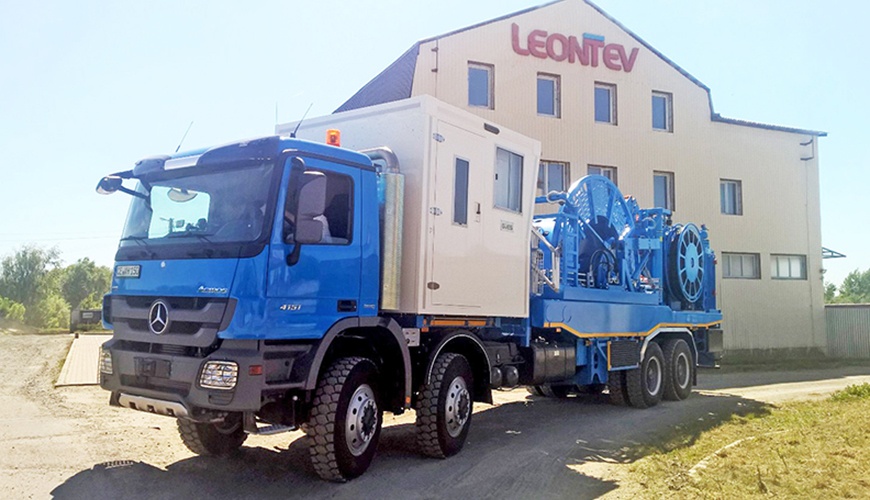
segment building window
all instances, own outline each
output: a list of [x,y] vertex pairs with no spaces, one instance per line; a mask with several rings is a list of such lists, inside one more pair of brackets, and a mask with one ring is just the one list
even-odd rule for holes
[[733,215],[742,215],[742,183],[738,180],[734,180],[720,179],[720,205],[722,214]]
[[806,256],[802,255],[779,255],[771,254],[771,277],[775,279],[807,280],[806,271]]
[[674,174],[670,172],[662,172],[656,171],[654,174],[654,206],[667,209],[672,211],[675,210],[674,183]]
[[722,266],[724,278],[741,279],[760,279],[760,258],[759,254],[747,253],[732,253],[722,252]]
[[503,149],[498,148],[496,157],[495,188],[495,207],[517,212],[522,212],[521,200],[522,184],[523,157],[519,155]]
[[469,62],[468,67],[468,98],[469,106],[483,107],[490,109],[494,109],[493,96],[493,83],[494,67],[491,65]]
[[541,161],[539,171],[537,187],[537,192],[538,196],[543,196],[552,191],[562,192],[566,191],[568,167],[568,164],[564,162],[546,161]]
[[615,85],[596,82],[594,92],[594,105],[595,121],[599,123],[607,123],[617,125],[616,90]]
[[467,225],[468,203],[469,161],[456,157],[455,162],[454,191],[454,201],[453,222],[460,225]]
[[560,117],[560,77],[556,75],[538,74],[537,81],[537,114],[546,116]]
[[672,98],[672,94],[661,92],[652,92],[652,123],[653,129],[670,132],[673,132],[673,120],[672,115],[673,111]]
[[616,167],[602,166],[592,165],[588,165],[587,174],[590,175],[601,175],[607,178],[616,185],[618,185],[617,178],[617,171]]

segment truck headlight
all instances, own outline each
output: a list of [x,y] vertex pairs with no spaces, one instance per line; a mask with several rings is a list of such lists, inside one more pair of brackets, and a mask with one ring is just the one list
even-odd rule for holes
[[221,389],[225,390],[232,389],[236,386],[238,379],[238,374],[239,368],[237,363],[232,361],[209,361],[203,367],[200,378],[200,386],[204,388],[213,389]]
[[113,366],[112,361],[111,352],[101,347],[100,350],[100,356],[99,369],[102,374],[113,375]]

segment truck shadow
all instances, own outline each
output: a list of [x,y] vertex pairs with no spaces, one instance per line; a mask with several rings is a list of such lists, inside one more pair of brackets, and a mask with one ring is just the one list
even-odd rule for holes
[[66,499],[139,498],[261,498],[269,496],[284,498],[410,498],[594,498],[619,487],[613,475],[597,466],[598,473],[588,475],[586,465],[628,464],[653,451],[689,445],[704,431],[720,424],[735,414],[765,413],[765,405],[731,396],[693,395],[682,403],[664,403],[643,411],[610,405],[600,396],[571,397],[563,400],[530,397],[524,401],[508,403],[475,414],[469,439],[462,453],[443,461],[419,456],[412,424],[390,426],[383,429],[377,458],[365,475],[343,485],[319,481],[310,465],[306,438],[295,439],[285,448],[244,447],[232,458],[192,457],[169,465],[166,469],[134,460],[99,464],[75,474],[52,491],[53,497]]

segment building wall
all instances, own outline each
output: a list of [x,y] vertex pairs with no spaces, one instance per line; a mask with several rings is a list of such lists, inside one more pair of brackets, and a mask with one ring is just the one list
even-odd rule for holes
[[[803,146],[813,135],[712,121],[708,89],[691,79],[601,13],[581,0],[566,0],[419,44],[412,95],[428,94],[537,139],[543,142],[542,159],[569,162],[571,182],[586,174],[588,165],[616,166],[620,191],[637,197],[641,206],[653,206],[653,171],[673,172],[675,183],[675,222],[706,223],[709,229],[715,252],[743,252],[760,254],[760,279],[723,279],[721,261],[717,274],[719,304],[723,311],[727,349],[825,347],[820,227],[817,145]],[[606,43],[623,44],[627,53],[638,48],[638,54],[631,72],[610,70],[600,60],[598,67],[517,54],[512,47],[512,27],[516,24],[520,49],[527,48],[529,32],[536,29],[582,39],[584,32],[604,37]],[[494,109],[468,106],[468,62],[484,63],[494,66]],[[558,75],[561,83],[561,117],[538,116],[536,105],[537,73]],[[594,122],[594,83],[616,84],[617,126]],[[770,254],[806,255],[806,280],[771,280]],[[654,90],[673,94],[673,133],[652,129],[651,95]],[[719,179],[741,180],[743,215],[720,214]]]

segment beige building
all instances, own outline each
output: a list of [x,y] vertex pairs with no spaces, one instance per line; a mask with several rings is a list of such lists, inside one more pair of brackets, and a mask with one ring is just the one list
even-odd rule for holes
[[709,88],[587,0],[559,0],[419,42],[338,108],[339,112],[423,94],[427,94],[542,141],[542,165],[538,181],[541,191],[565,188],[588,172],[610,176],[624,194],[636,196],[641,206],[662,206],[672,209],[675,222],[706,223],[718,258],[717,281],[719,306],[724,314],[725,344],[730,351],[795,348],[825,348],[819,194],[818,139],[825,133],[728,119],[714,112]]

